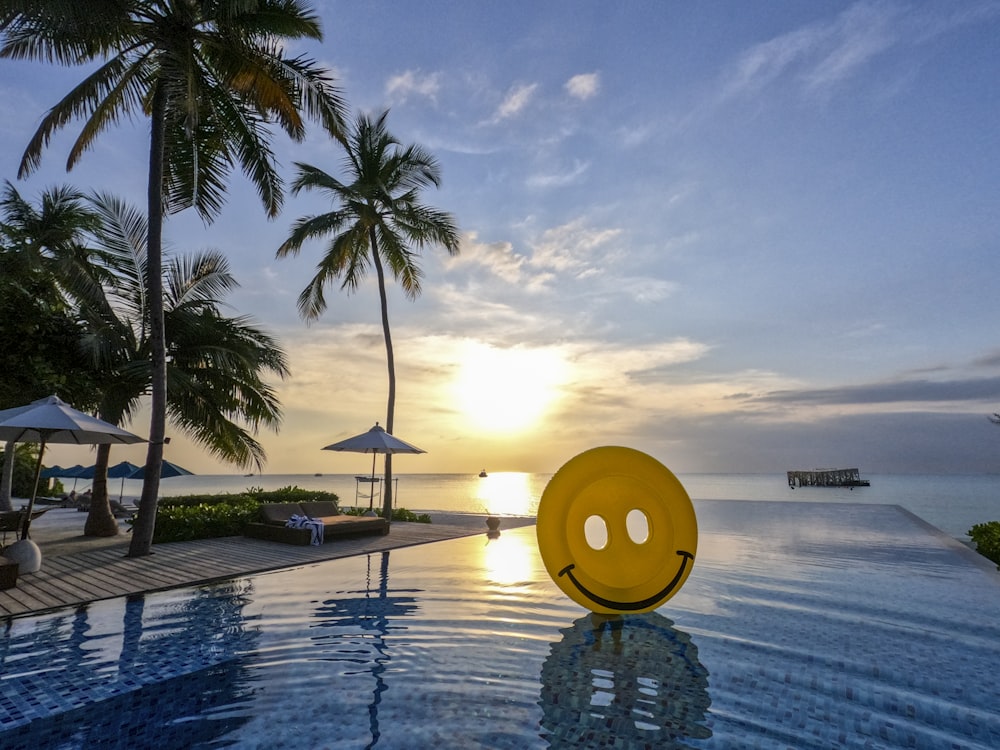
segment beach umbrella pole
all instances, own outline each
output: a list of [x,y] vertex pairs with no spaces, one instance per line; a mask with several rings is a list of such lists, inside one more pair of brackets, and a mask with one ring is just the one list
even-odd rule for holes
[[20,539],[23,540],[28,539],[29,528],[34,504],[37,494],[44,452],[46,445],[44,437],[40,446],[39,456],[37,461],[33,491],[29,501],[27,512],[23,522],[22,531]]

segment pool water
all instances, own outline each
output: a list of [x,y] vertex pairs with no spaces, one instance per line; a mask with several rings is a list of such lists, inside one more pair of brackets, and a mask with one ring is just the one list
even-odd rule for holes
[[1000,574],[966,548],[896,506],[698,501],[699,547],[695,567],[683,590],[653,613],[612,618],[589,615],[565,597],[549,579],[539,558],[532,527],[508,530],[492,541],[484,535],[344,559],[210,585],[103,602],[0,623],[0,748],[545,748],[1000,748]]

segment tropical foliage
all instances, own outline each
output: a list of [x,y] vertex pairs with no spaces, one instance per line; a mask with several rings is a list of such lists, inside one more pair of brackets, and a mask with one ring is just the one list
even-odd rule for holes
[[978,552],[989,559],[1000,567],[1000,521],[993,521],[974,525],[968,533],[974,543]]
[[[38,446],[34,444],[24,443],[15,445],[13,457],[12,494],[18,497],[29,497],[34,487],[35,477],[38,455]],[[7,457],[5,450],[0,450],[0,461],[6,461]],[[5,508],[10,511],[13,508]]]
[[240,535],[247,524],[257,519],[260,504],[267,503],[337,501],[339,496],[333,493],[305,489],[289,486],[278,490],[266,491],[259,488],[249,488],[244,493],[205,495],[195,495],[164,498],[159,505],[154,540],[157,543]]
[[153,537],[167,412],[167,379],[163,300],[161,243],[163,214],[193,207],[208,221],[221,211],[228,172],[238,163],[256,188],[268,215],[276,216],[282,202],[282,185],[269,144],[268,123],[275,123],[296,141],[304,138],[303,114],[319,121],[327,131],[338,137],[342,130],[342,104],[326,73],[306,57],[285,57],[283,43],[300,38],[321,39],[318,18],[297,0],[87,0],[0,0],[1,57],[92,66],[82,81],[48,111],[25,150],[18,175],[23,176],[38,168],[43,150],[55,132],[80,117],[85,123],[70,151],[67,167],[72,168],[99,135],[125,117],[150,119],[147,263],[151,413],[146,477],[129,555],[149,555]]
[[13,407],[56,393],[84,410],[96,405],[97,387],[81,369],[80,323],[59,282],[59,278],[71,276],[86,261],[85,234],[97,221],[84,196],[68,188],[51,188],[41,194],[36,205],[24,199],[9,182],[0,193],[0,261],[4,270],[0,277],[0,353],[0,409]]
[[[266,376],[284,377],[288,372],[285,355],[277,343],[246,316],[228,317],[220,312],[226,295],[237,286],[225,259],[219,252],[205,252],[167,259],[164,282],[165,328],[168,351],[167,411],[171,423],[217,457],[243,468],[261,468],[265,452],[254,436],[261,427],[277,429],[281,419],[280,403]],[[130,420],[150,389],[148,280],[145,217],[138,211],[112,196],[97,195],[92,202],[101,222],[95,234],[97,266],[95,276],[105,281],[87,287],[93,294],[79,299],[81,315],[85,323],[83,346],[94,375],[103,385],[98,414],[117,425]],[[100,535],[117,533],[117,525],[105,502],[95,501],[84,533]],[[103,491],[111,446],[98,447],[95,498]]]
[[[296,162],[297,176],[291,188],[295,194],[302,190],[318,190],[332,201],[333,211],[296,220],[289,237],[276,252],[279,257],[297,254],[308,240],[330,238],[312,280],[299,296],[298,309],[305,320],[315,320],[326,310],[325,287],[337,280],[345,291],[353,293],[372,268],[377,277],[388,374],[388,397],[385,430],[393,433],[396,382],[393,350],[388,315],[385,266],[411,300],[420,294],[422,273],[417,263],[420,248],[439,245],[452,255],[459,253],[459,233],[451,215],[419,203],[421,189],[440,185],[440,171],[436,160],[419,145],[402,146],[386,127],[387,111],[374,118],[359,114],[347,139],[342,181],[314,166]],[[392,518],[392,481],[391,454],[385,455],[385,491],[383,499],[383,517]]]
[[[0,409],[17,406],[54,394],[59,394],[84,408],[91,408],[96,402],[98,393],[96,384],[81,366],[79,319],[66,298],[58,281],[59,276],[71,276],[86,255],[80,244],[82,234],[96,222],[82,195],[65,187],[43,191],[37,206],[25,200],[8,182],[0,195],[0,316]],[[24,496],[23,487],[15,480],[14,445],[8,445],[0,476],[0,510],[10,510],[12,493]]]

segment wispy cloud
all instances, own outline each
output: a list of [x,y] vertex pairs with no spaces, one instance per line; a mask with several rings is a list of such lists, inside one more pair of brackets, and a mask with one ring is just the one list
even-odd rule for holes
[[[624,233],[618,228],[595,228],[587,225],[582,218],[571,222],[544,230],[536,237],[528,241],[530,253],[518,252],[511,242],[480,243],[476,233],[470,232],[464,237],[460,254],[443,260],[445,270],[451,272],[473,268],[485,269],[491,277],[519,287],[521,291],[532,293],[548,289],[561,277],[579,280],[606,275],[624,253],[615,241]],[[647,299],[661,299],[672,291],[672,285],[648,278],[642,286],[642,296]]]
[[418,96],[434,100],[441,89],[440,73],[425,74],[419,71],[408,70],[389,78],[386,84],[385,91],[390,100],[397,102],[405,101],[412,96]]
[[494,116],[494,121],[497,122],[513,117],[521,113],[528,106],[538,88],[537,82],[530,84],[519,84],[511,88],[506,95],[497,110]]
[[777,83],[791,84],[804,94],[824,96],[846,81],[860,75],[874,59],[901,45],[915,45],[927,42],[957,28],[1000,14],[1000,4],[990,2],[958,6],[947,5],[915,7],[888,2],[865,2],[852,4],[834,18],[805,26],[756,45],[746,51],[725,78],[721,88],[721,99],[752,96]]
[[568,94],[572,97],[583,101],[591,98],[598,93],[600,86],[600,82],[599,73],[595,73],[579,74],[572,77],[565,83],[564,88]]
[[571,222],[545,230],[533,245],[533,251],[529,263],[533,267],[550,269],[559,272],[569,272],[579,276],[593,268],[596,260],[600,259],[604,266],[609,254],[619,252],[611,243],[622,234],[622,230],[616,228],[596,229],[588,226],[583,219],[577,219]]
[[554,173],[532,175],[526,181],[527,187],[538,189],[543,189],[566,186],[575,183],[588,169],[590,165],[589,162],[575,160],[572,168],[566,171]]
[[820,389],[782,390],[766,393],[752,400],[775,403],[829,405],[861,405],[903,403],[931,403],[973,401],[1000,401],[1000,377],[941,381],[917,379]]
[[461,251],[458,255],[447,257],[444,262],[446,271],[471,265],[477,265],[486,269],[493,275],[509,283],[516,284],[522,281],[527,257],[516,252],[511,242],[501,242],[485,243],[479,242],[477,233],[471,231],[463,238]]

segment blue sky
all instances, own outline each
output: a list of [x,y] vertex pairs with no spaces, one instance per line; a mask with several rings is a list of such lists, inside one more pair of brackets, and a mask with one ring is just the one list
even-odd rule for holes
[[[627,445],[649,452],[675,471],[777,472],[821,466],[859,466],[863,472],[1000,472],[1000,430],[986,416],[1000,409],[1000,300],[994,283],[1000,263],[1000,84],[1000,2],[451,3],[321,2],[325,41],[296,48],[329,66],[353,112],[390,109],[388,125],[401,141],[421,143],[439,158],[444,183],[424,200],[453,214],[464,236],[460,257],[424,253],[424,293],[413,303],[389,288],[398,382],[395,432],[429,453],[396,459],[396,471],[554,470],[576,453],[601,444]],[[274,259],[294,219],[325,208],[316,196],[289,197],[279,219],[268,222],[249,184],[236,173],[222,217],[206,228],[195,216],[171,217],[165,235],[176,252],[214,246],[226,253],[243,288],[231,299],[235,311],[254,315],[289,351],[293,376],[279,385],[286,417],[279,435],[263,434],[270,474],[363,470],[365,459],[318,450],[384,419],[387,383],[374,279],[352,296],[331,290],[324,318],[308,327],[297,316],[295,301],[321,254],[319,242],[294,258]],[[63,169],[75,123],[49,145],[40,172],[16,186],[27,197],[60,182],[112,191],[143,204],[146,125],[140,122],[108,133],[69,175]],[[21,154],[41,115],[78,81],[82,71],[2,61],[2,174],[13,181]],[[276,134],[275,147],[287,179],[296,160],[336,173],[342,156],[315,126],[302,145]],[[199,472],[228,471],[175,433],[168,457]]]

